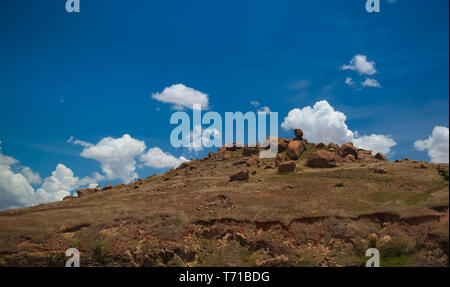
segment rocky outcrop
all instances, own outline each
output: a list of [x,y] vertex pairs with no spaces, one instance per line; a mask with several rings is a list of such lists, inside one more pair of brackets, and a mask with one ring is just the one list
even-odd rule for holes
[[243,156],[250,156],[259,154],[259,151],[257,147],[249,147],[247,146],[243,148],[242,152]]
[[341,158],[330,152],[325,150],[321,150],[313,154],[312,158],[307,161],[306,166],[313,168],[330,168],[337,167],[342,165],[342,158]]
[[86,188],[84,189],[80,189],[76,191],[77,195],[81,198],[81,197],[86,196],[90,194],[94,193],[98,191],[96,188]]
[[277,137],[271,136],[267,138],[267,141],[270,142],[273,140],[278,143],[278,152],[285,152],[283,151],[287,150],[288,146],[291,141],[290,139],[279,137]]
[[344,158],[348,155],[350,154],[354,156],[356,160],[358,157],[358,149],[350,142],[341,146],[338,150],[338,155]]
[[319,149],[323,149],[327,147],[324,143],[320,143],[316,145],[316,148]]
[[286,153],[286,158],[289,160],[297,160],[305,150],[306,148],[306,146],[304,142],[295,140],[296,141],[291,141],[288,146]]
[[332,142],[330,142],[328,146],[329,149],[333,149],[338,150],[339,148],[340,147],[336,144]]
[[375,156],[376,159],[384,161],[388,160],[386,158],[382,153],[378,152]]

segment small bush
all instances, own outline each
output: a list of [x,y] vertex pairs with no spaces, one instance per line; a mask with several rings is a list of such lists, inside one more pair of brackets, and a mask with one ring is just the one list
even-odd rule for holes
[[336,183],[335,186],[335,188],[339,188],[344,187],[344,184],[342,183]]

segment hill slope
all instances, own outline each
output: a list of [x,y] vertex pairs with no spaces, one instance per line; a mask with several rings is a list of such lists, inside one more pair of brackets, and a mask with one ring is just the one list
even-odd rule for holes
[[[335,153],[334,149],[322,145],[306,144],[306,149],[295,162],[295,172],[278,174],[277,166],[286,159],[286,151],[279,154],[278,159],[260,159],[247,148],[221,148],[219,152],[203,159],[194,160],[166,173],[79,197],[29,208],[0,212],[0,266],[65,266],[65,250],[73,246],[81,251],[81,266],[364,266],[366,249],[377,237],[376,246],[381,252],[381,266],[449,266],[448,253],[449,241],[448,210],[449,200],[448,165],[439,166],[429,163],[406,160],[391,162],[377,159],[361,150],[358,159],[348,160],[334,168],[309,168],[305,164],[319,148]],[[230,182],[230,176],[244,170],[244,177]],[[447,172],[447,181],[442,175]],[[246,171],[250,178],[245,179]]]

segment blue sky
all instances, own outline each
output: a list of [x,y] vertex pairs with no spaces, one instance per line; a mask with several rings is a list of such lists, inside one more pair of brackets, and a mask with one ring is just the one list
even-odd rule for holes
[[[218,112],[256,110],[249,101],[256,101],[279,114],[280,126],[290,110],[313,105],[325,99],[333,109],[346,115],[346,126],[361,135],[376,134],[390,136],[397,144],[390,149],[390,159],[407,157],[422,160],[430,160],[427,150],[421,151],[414,148],[414,142],[428,138],[436,126],[449,127],[449,9],[447,0],[381,0],[381,12],[368,14],[365,9],[365,0],[275,1],[131,1],[81,0],[81,13],[66,13],[64,0],[27,1],[23,0],[1,0],[0,5],[0,152],[19,161],[18,165],[8,167],[15,173],[23,166],[29,167],[44,180],[51,175],[57,165],[62,164],[80,178],[102,171],[99,161],[81,156],[83,146],[66,142],[70,137],[96,144],[105,137],[120,138],[125,134],[145,143],[146,148],[157,147],[178,157],[201,157],[207,150],[192,155],[187,149],[176,149],[170,146],[169,135],[174,126],[168,124],[173,106],[151,98],[153,94],[179,83],[208,95],[211,109]],[[357,70],[341,69],[356,55],[366,55],[368,63],[375,63],[376,74],[360,74]],[[137,171],[141,178],[166,169],[138,166]],[[382,88],[359,86],[366,78],[375,79]],[[293,131],[280,128],[279,135],[291,137]],[[100,185],[122,182],[116,178],[102,181]],[[346,85],[345,80],[351,77],[354,85]],[[41,184],[31,184],[37,190]]]

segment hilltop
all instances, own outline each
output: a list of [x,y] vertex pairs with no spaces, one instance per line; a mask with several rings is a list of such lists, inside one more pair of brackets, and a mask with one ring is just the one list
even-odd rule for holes
[[277,138],[279,153],[276,158],[266,159],[259,158],[260,147],[241,147],[237,144],[221,147],[217,153],[210,152],[207,157],[184,163],[176,169],[127,184],[78,191],[79,197],[67,197],[62,201],[31,207],[0,212],[0,266],[65,266],[65,250],[73,246],[81,251],[81,266],[364,266],[366,249],[376,246],[381,252],[381,266],[449,266],[449,229],[448,216],[449,198],[448,165],[414,161],[407,159],[389,161],[382,155],[355,148],[351,142],[343,145],[307,143],[301,130],[296,130],[294,139]]

